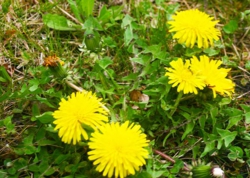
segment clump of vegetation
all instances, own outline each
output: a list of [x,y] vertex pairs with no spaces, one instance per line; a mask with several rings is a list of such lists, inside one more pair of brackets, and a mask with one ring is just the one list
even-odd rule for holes
[[129,177],[133,178],[184,177],[205,178],[214,177],[235,177],[239,178],[250,177],[250,132],[249,79],[250,71],[249,34],[250,14],[248,0],[223,2],[211,1],[167,1],[161,0],[149,1],[132,0],[128,2],[83,0],[72,0],[58,2],[16,1],[4,0],[0,8],[3,12],[0,16],[1,27],[0,68],[0,158],[0,177],[62,177],[66,178],[77,177]]

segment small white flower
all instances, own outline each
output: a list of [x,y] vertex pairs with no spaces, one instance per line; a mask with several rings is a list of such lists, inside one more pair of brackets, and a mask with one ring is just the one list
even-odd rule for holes
[[217,167],[215,168],[213,168],[212,171],[212,175],[216,177],[220,177],[224,175],[224,172],[221,168]]
[[12,162],[7,162],[6,167],[10,167],[14,164]]

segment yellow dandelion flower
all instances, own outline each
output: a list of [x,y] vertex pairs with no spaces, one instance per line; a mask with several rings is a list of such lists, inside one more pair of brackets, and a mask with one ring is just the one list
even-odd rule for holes
[[193,47],[195,43],[197,43],[199,48],[208,48],[210,43],[211,47],[212,46],[214,42],[214,40],[218,41],[221,34],[219,30],[215,28],[215,26],[218,22],[217,20],[213,20],[213,17],[211,17],[205,13],[200,11],[197,9],[190,9],[192,10],[188,10],[177,12],[177,14],[172,17],[174,21],[169,21],[170,27],[170,32],[176,32],[173,37],[174,38],[178,39],[178,42],[182,44],[184,43],[187,47]]
[[95,160],[92,164],[97,165],[96,170],[100,172],[103,172],[103,176],[124,178],[128,175],[134,175],[136,170],[137,172],[140,167],[146,163],[145,160],[148,156],[148,150],[144,148],[147,147],[149,142],[146,138],[146,135],[141,132],[141,127],[138,125],[131,124],[127,121],[122,124],[116,123],[106,124],[101,127],[100,131],[96,131],[91,135],[89,144],[89,148],[93,150],[88,152],[89,160]]
[[60,106],[58,110],[54,111],[53,116],[55,119],[54,124],[56,125],[55,130],[59,130],[58,135],[62,138],[62,142],[70,144],[72,140],[74,145],[81,140],[81,135],[86,141],[88,138],[88,134],[81,125],[84,124],[91,127],[95,130],[108,121],[108,112],[103,106],[100,99],[97,98],[96,95],[91,92],[83,91],[85,92],[79,92],[73,93],[69,96],[67,100],[61,98]]
[[193,56],[191,60],[191,65],[190,69],[193,71],[199,72],[201,75],[205,76],[205,83],[211,90],[212,88],[214,98],[216,97],[216,93],[218,93],[221,95],[228,95],[230,98],[234,92],[235,85],[232,80],[226,78],[230,69],[220,68],[219,68],[222,63],[222,61],[218,60],[210,60],[208,56],[202,55],[204,56],[199,56],[200,60],[199,61],[197,57]]
[[188,60],[186,60],[185,65],[181,58],[180,58],[176,61],[174,61],[170,62],[170,64],[171,68],[167,68],[165,69],[169,72],[166,72],[165,76],[168,76],[169,80],[169,84],[172,84],[172,87],[178,86],[177,90],[178,92],[183,91],[184,94],[191,93],[197,94],[198,92],[197,88],[202,89],[205,87],[204,78],[203,76],[196,72],[192,72],[189,68],[190,68],[190,61]]

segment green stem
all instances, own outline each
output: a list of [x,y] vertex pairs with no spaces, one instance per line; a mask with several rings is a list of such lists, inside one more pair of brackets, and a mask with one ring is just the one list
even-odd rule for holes
[[178,106],[183,95],[183,92],[179,92],[179,93],[176,100],[172,110],[171,109],[170,116],[174,116],[173,115],[177,109]]

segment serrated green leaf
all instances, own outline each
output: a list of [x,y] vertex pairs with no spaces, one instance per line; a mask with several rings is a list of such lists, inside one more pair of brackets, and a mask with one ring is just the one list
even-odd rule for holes
[[233,126],[237,125],[239,121],[243,119],[243,117],[244,116],[241,115],[237,116],[229,117],[229,121],[228,125],[226,129],[228,130],[229,129]]
[[77,19],[81,22],[83,22],[83,18],[82,20],[80,10],[78,7],[75,1],[71,0],[67,0],[70,6],[71,10],[74,14],[74,15],[76,18]]
[[94,0],[79,0],[81,1],[81,5],[82,9],[85,14],[86,17],[90,16],[91,14],[92,16],[94,5]]
[[225,130],[218,128],[216,128],[218,133],[221,137],[220,139],[224,140],[225,146],[228,147],[230,143],[234,140],[237,135],[237,131],[230,132],[229,130]]
[[130,15],[126,14],[127,15],[123,18],[121,26],[122,28],[126,28],[127,26],[131,26],[131,24],[134,20]]
[[160,45],[150,45],[152,46],[148,46],[143,52],[144,53],[152,53],[153,57],[153,59],[156,59],[157,58],[161,60],[165,60],[167,54],[166,52],[162,50],[162,46]]
[[179,173],[181,168],[183,168],[184,164],[183,161],[182,161],[178,159],[178,161],[177,159],[173,167],[170,171],[172,173]]
[[104,23],[109,21],[111,17],[112,14],[111,13],[107,8],[104,4],[104,6],[102,8],[98,17],[98,19],[100,22],[104,22]]

